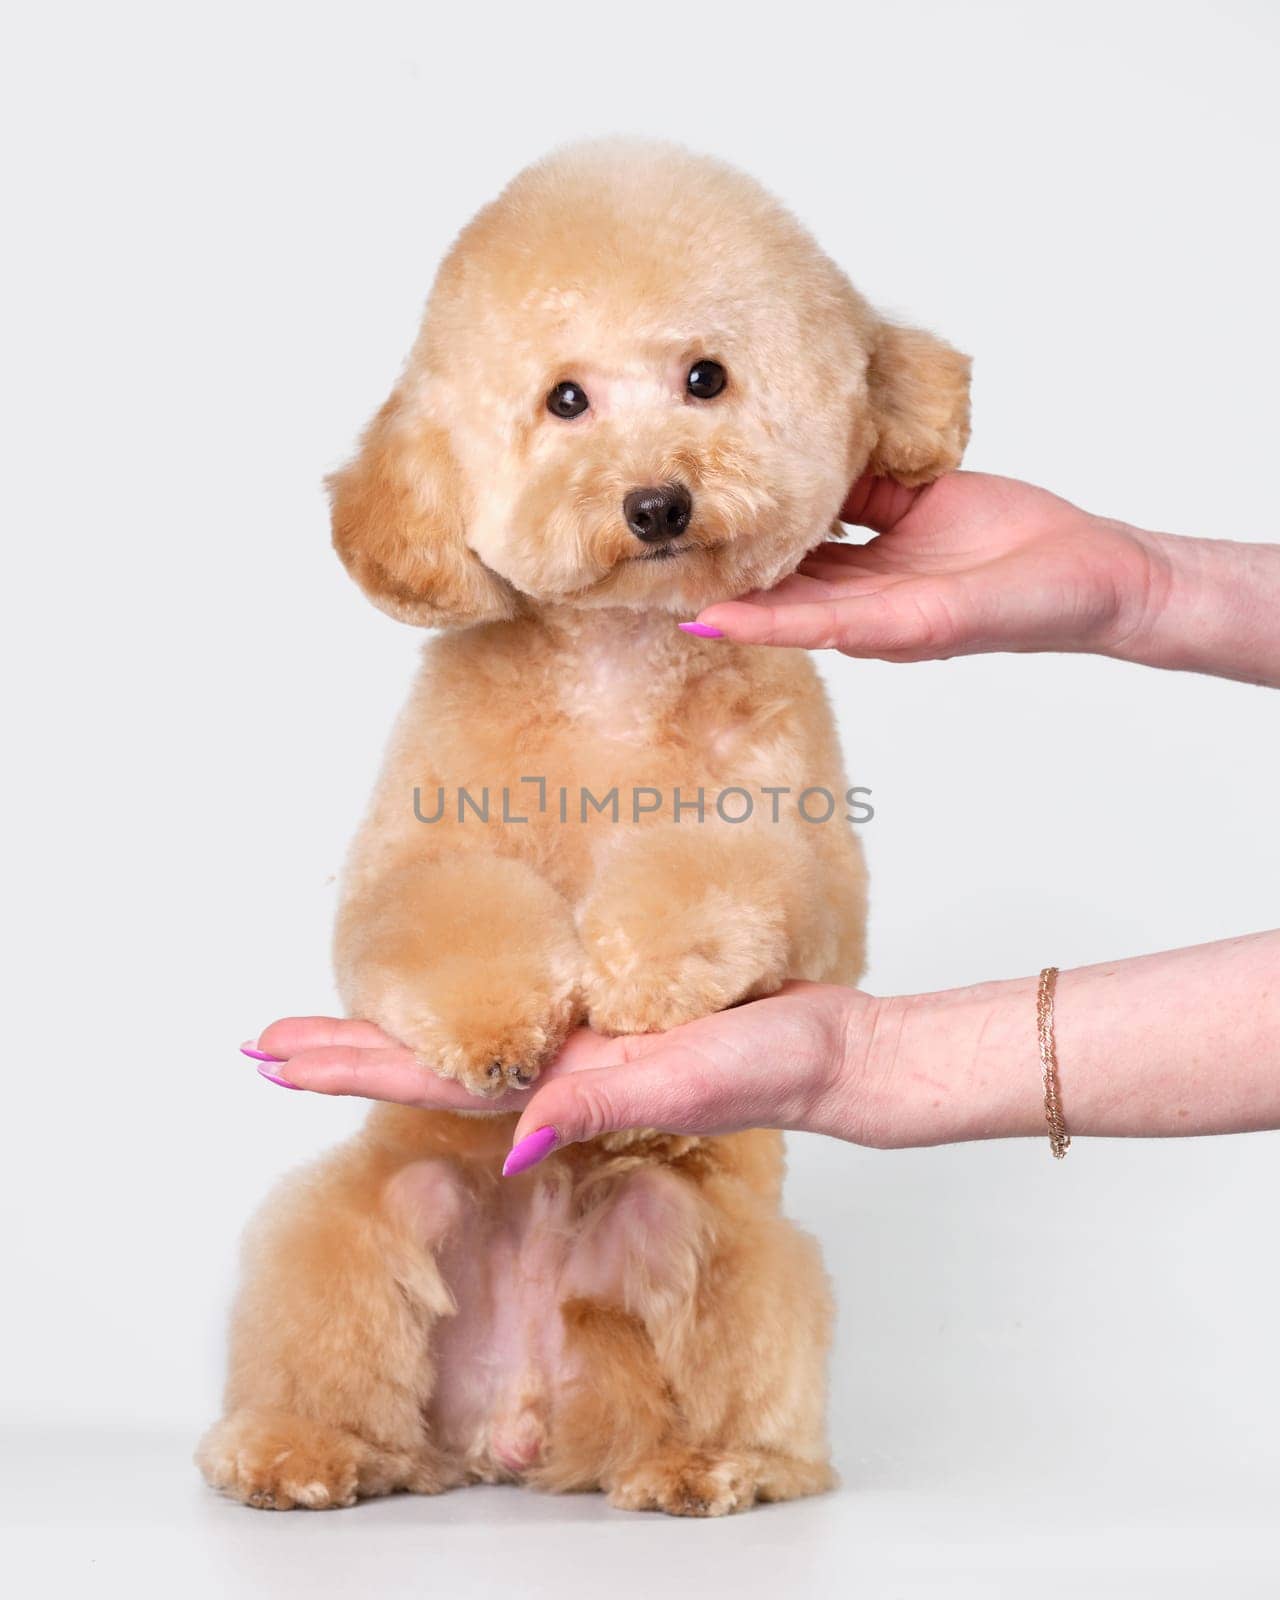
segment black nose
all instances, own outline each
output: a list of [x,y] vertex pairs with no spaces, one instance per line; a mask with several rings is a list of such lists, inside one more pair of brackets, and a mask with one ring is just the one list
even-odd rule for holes
[[674,539],[684,532],[690,520],[692,502],[689,492],[679,483],[637,488],[626,496],[623,503],[624,516],[628,526],[637,538],[647,543],[658,543]]

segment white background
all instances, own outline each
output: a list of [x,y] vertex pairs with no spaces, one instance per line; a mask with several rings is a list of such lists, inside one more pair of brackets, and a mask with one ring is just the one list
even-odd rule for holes
[[[326,961],[334,882],[418,642],[359,598],[330,552],[321,483],[392,383],[441,252],[474,209],[526,162],[566,138],[621,131],[671,136],[744,165],[788,201],[873,300],[976,354],[973,466],[1029,477],[1098,510],[1166,530],[1275,539],[1278,15],[1269,4],[597,4],[42,6],[8,23],[0,97],[6,155],[3,652],[9,697],[6,850],[5,1315],[0,1335],[17,1553],[31,1561],[22,1592],[274,1592],[291,1579],[319,1593],[652,1591],[759,1592],[972,1593],[1260,1593],[1277,1572],[1272,1514],[1280,1486],[1275,1235],[1280,1135],[1179,1143],[1079,1142],[1062,1166],[1038,1142],[887,1155],[793,1139],[790,1208],[821,1235],[842,1306],[832,1409],[843,1493],[709,1529],[495,1490],[319,1517],[257,1518],[208,1498],[185,1463],[194,1434],[215,1414],[237,1232],[274,1176],[353,1129],[360,1107],[275,1091],[235,1051],[274,1015],[333,1006]],[[994,657],[915,667],[825,662],[854,779],[874,789],[871,988],[907,992],[1139,953],[1275,925],[1280,886],[1278,695],[1088,659]]]

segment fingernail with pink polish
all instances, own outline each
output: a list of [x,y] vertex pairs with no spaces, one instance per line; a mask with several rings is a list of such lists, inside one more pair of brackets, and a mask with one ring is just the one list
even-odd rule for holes
[[285,1058],[279,1058],[261,1051],[256,1046],[256,1040],[243,1042],[239,1048],[242,1054],[258,1062],[275,1063],[281,1062]]
[[[259,1065],[256,1069],[262,1078],[278,1086],[293,1090],[301,1091],[302,1087],[274,1074],[267,1070],[265,1066]],[[275,1058],[266,1058],[270,1061]]]
[[692,622],[682,622],[678,624],[680,630],[697,637],[711,639],[724,637],[722,631],[704,623],[694,621]]
[[557,1145],[559,1137],[554,1127],[547,1126],[538,1129],[523,1138],[510,1150],[503,1164],[502,1173],[504,1177],[516,1175],[532,1167],[544,1159]]

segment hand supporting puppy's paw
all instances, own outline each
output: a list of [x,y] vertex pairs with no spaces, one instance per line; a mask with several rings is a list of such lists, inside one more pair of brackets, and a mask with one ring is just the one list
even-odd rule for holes
[[493,984],[502,982],[502,971],[479,974],[447,971],[434,973],[432,983],[390,979],[381,994],[369,994],[361,1013],[414,1052],[425,1067],[458,1083],[475,1095],[487,1097],[530,1086],[560,1047],[574,1022],[575,1006],[572,984],[529,986],[517,979],[510,992],[494,992]]

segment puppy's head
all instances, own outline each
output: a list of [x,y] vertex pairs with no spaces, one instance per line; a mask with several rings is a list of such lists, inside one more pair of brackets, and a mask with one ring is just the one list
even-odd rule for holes
[[927,481],[958,464],[968,433],[968,361],[932,336],[881,321],[796,221],[742,173],[663,145],[614,143],[574,148],[524,172],[464,230],[441,269],[403,378],[368,429],[356,459],[332,479],[334,542],[344,562],[375,603],[405,621],[438,625],[505,618],[539,605],[616,606],[686,612],[776,581],[827,533],[850,483],[867,467],[911,485]]

